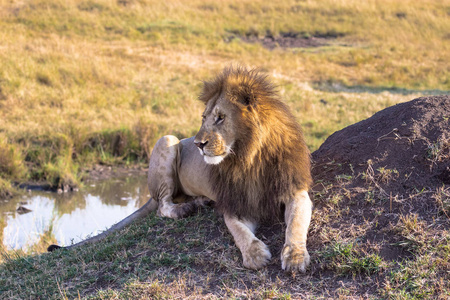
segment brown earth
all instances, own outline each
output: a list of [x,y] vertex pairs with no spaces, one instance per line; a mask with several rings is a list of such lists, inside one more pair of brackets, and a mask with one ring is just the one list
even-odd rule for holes
[[286,32],[276,36],[269,33],[262,37],[255,33],[248,33],[242,37],[238,34],[229,37],[227,41],[229,41],[235,38],[238,38],[244,42],[249,43],[259,43],[269,50],[272,50],[276,48],[311,48],[325,46],[329,44],[329,41],[334,39],[340,36],[339,34],[307,36],[301,33],[291,32]]
[[[363,173],[368,170],[370,160],[373,171],[381,168],[397,170],[399,174],[393,174],[396,179],[388,184],[379,183],[384,187],[385,192],[402,195],[414,188],[419,189],[438,186],[444,184],[450,184],[450,161],[449,157],[450,145],[450,96],[437,96],[420,98],[384,109],[370,118],[350,126],[331,135],[319,149],[312,154],[315,164],[314,173],[316,180],[329,179],[337,174]],[[361,178],[353,183],[355,187],[363,185],[365,179]]]
[[111,178],[115,178],[129,176],[143,176],[147,174],[149,168],[144,168],[140,165],[126,166],[109,166],[98,164],[89,169],[85,170],[85,174],[86,179],[93,180],[103,180]]
[[357,240],[365,251],[378,254],[385,260],[398,260],[411,254],[411,248],[400,245],[406,234],[398,234],[409,220],[427,229],[421,233],[424,238],[439,234],[439,230],[449,229],[450,196],[450,96],[435,96],[420,98],[384,109],[367,119],[343,129],[331,135],[313,155],[313,176],[316,183],[314,189],[316,210],[313,219],[310,240],[313,248],[320,249],[325,242],[334,240],[333,234],[344,240]]

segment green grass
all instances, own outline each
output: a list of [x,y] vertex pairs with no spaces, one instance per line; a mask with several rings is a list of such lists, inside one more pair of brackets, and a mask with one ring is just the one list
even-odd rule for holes
[[325,265],[329,268],[333,269],[337,274],[348,274],[353,276],[362,275],[369,275],[377,273],[381,271],[383,267],[383,260],[376,254],[370,254],[358,250],[358,246],[352,243],[342,244],[338,242],[325,248],[319,257],[323,257],[324,261],[317,262]]
[[[192,217],[180,220],[161,219],[154,214],[143,220],[106,239],[104,243],[92,245],[68,251],[62,250],[49,254],[30,256],[18,253],[3,253],[3,262],[0,266],[0,299],[38,298],[43,299],[71,299],[80,297],[84,299],[171,299],[175,298],[198,299],[230,298],[235,299],[296,299],[300,297],[323,298],[327,295],[354,297],[365,295],[370,298],[421,299],[440,297],[444,299],[450,295],[448,272],[450,252],[448,231],[424,231],[424,226],[413,217],[401,220],[391,229],[392,235],[391,240],[413,233],[422,236],[424,243],[414,254],[391,260],[379,254],[379,248],[384,243],[374,244],[366,243],[355,234],[352,241],[337,234],[334,242],[326,242],[326,230],[322,230],[323,239],[320,244],[313,240],[310,246],[312,264],[306,275],[281,272],[279,255],[284,241],[283,224],[278,224],[274,227],[263,226],[257,233],[268,245],[274,255],[268,266],[258,271],[243,269],[240,253],[227,230],[223,220],[210,209],[203,209],[200,213]],[[362,230],[367,224],[354,224],[353,230]],[[348,235],[348,231],[340,234]]]

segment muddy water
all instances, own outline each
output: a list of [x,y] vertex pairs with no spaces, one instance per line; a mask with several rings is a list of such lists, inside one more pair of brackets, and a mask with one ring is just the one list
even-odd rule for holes
[[[0,200],[0,239],[7,250],[20,249],[27,250],[43,242],[43,236],[47,237],[61,245],[69,245],[77,242],[89,235],[94,235],[104,230],[135,211],[147,201],[149,196],[145,176],[134,176],[106,180],[85,182],[85,186],[80,191],[63,194],[43,191],[31,191],[21,196],[5,201]],[[20,207],[32,210],[28,212],[20,211]]]

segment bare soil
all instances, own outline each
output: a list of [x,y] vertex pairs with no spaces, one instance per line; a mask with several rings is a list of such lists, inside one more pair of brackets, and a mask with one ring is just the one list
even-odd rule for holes
[[[104,180],[112,178],[121,178],[127,176],[142,176],[147,174],[149,168],[145,168],[141,165],[124,166],[122,165],[111,166],[99,164],[97,164],[91,167],[93,168],[83,170],[82,181],[88,180],[92,181],[99,180]],[[21,183],[17,185],[20,189],[29,190],[39,190],[59,192],[69,192],[78,191],[79,186],[75,185],[65,185],[63,189],[56,189],[46,182],[40,181],[26,181],[28,182]]]
[[[343,129],[331,135],[313,155],[313,174],[316,184],[314,188],[316,211],[310,241],[314,249],[323,245],[326,230],[337,232],[343,240],[356,238],[364,244],[369,252],[371,246],[385,260],[399,260],[410,255],[412,250],[396,244],[405,237],[398,233],[399,225],[407,218],[414,218],[419,223],[428,226],[426,234],[432,235],[443,229],[449,229],[449,219],[438,200],[440,191],[448,191],[450,184],[450,96],[436,96],[420,98],[384,109],[367,119]],[[327,213],[332,215],[326,224],[321,220]],[[339,216],[333,215],[337,211],[344,214]]]
[[277,36],[271,34],[267,34],[263,37],[253,34],[248,34],[244,36],[238,37],[243,41],[247,43],[258,43],[262,44],[266,48],[272,50],[276,48],[311,48],[324,46],[328,44],[330,40],[336,38],[336,36],[306,36],[300,33],[292,32],[286,32],[288,33],[283,33]]
[[91,180],[102,180],[106,179],[113,178],[128,176],[141,176],[147,174],[149,168],[144,168],[140,165],[128,166],[130,167],[124,166],[109,166],[98,164],[92,167],[91,169],[85,170],[86,175],[85,178]]
[[[450,96],[437,96],[420,98],[384,109],[370,118],[350,126],[331,135],[318,150],[313,153],[314,165],[314,175],[316,180],[329,180],[338,174],[358,174],[367,171],[369,159],[373,170],[383,168],[399,171],[396,180],[390,180],[388,185],[381,182],[386,193],[396,195],[402,195],[415,188],[434,187],[443,184],[450,184],[450,162],[448,158],[450,138]],[[365,180],[359,176],[359,180],[355,180],[352,186],[356,187],[365,185]],[[442,151],[434,154],[433,151]]]

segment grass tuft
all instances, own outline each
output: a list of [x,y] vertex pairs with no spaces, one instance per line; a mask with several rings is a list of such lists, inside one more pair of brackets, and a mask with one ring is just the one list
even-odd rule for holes
[[445,215],[449,220],[450,218],[450,188],[447,188],[441,187],[434,193],[433,197],[437,204],[441,213],[445,214]]
[[378,254],[367,253],[357,246],[356,244],[350,243],[343,244],[339,242],[337,242],[324,249],[321,256],[325,259],[321,264],[326,264],[328,268],[335,270],[339,274],[345,274],[354,276],[361,275],[365,275],[369,276],[380,272],[383,268],[383,261]]
[[13,180],[20,180],[26,178],[26,169],[22,153],[22,149],[16,144],[11,144],[9,140],[2,134],[0,134],[0,177],[3,178]]

